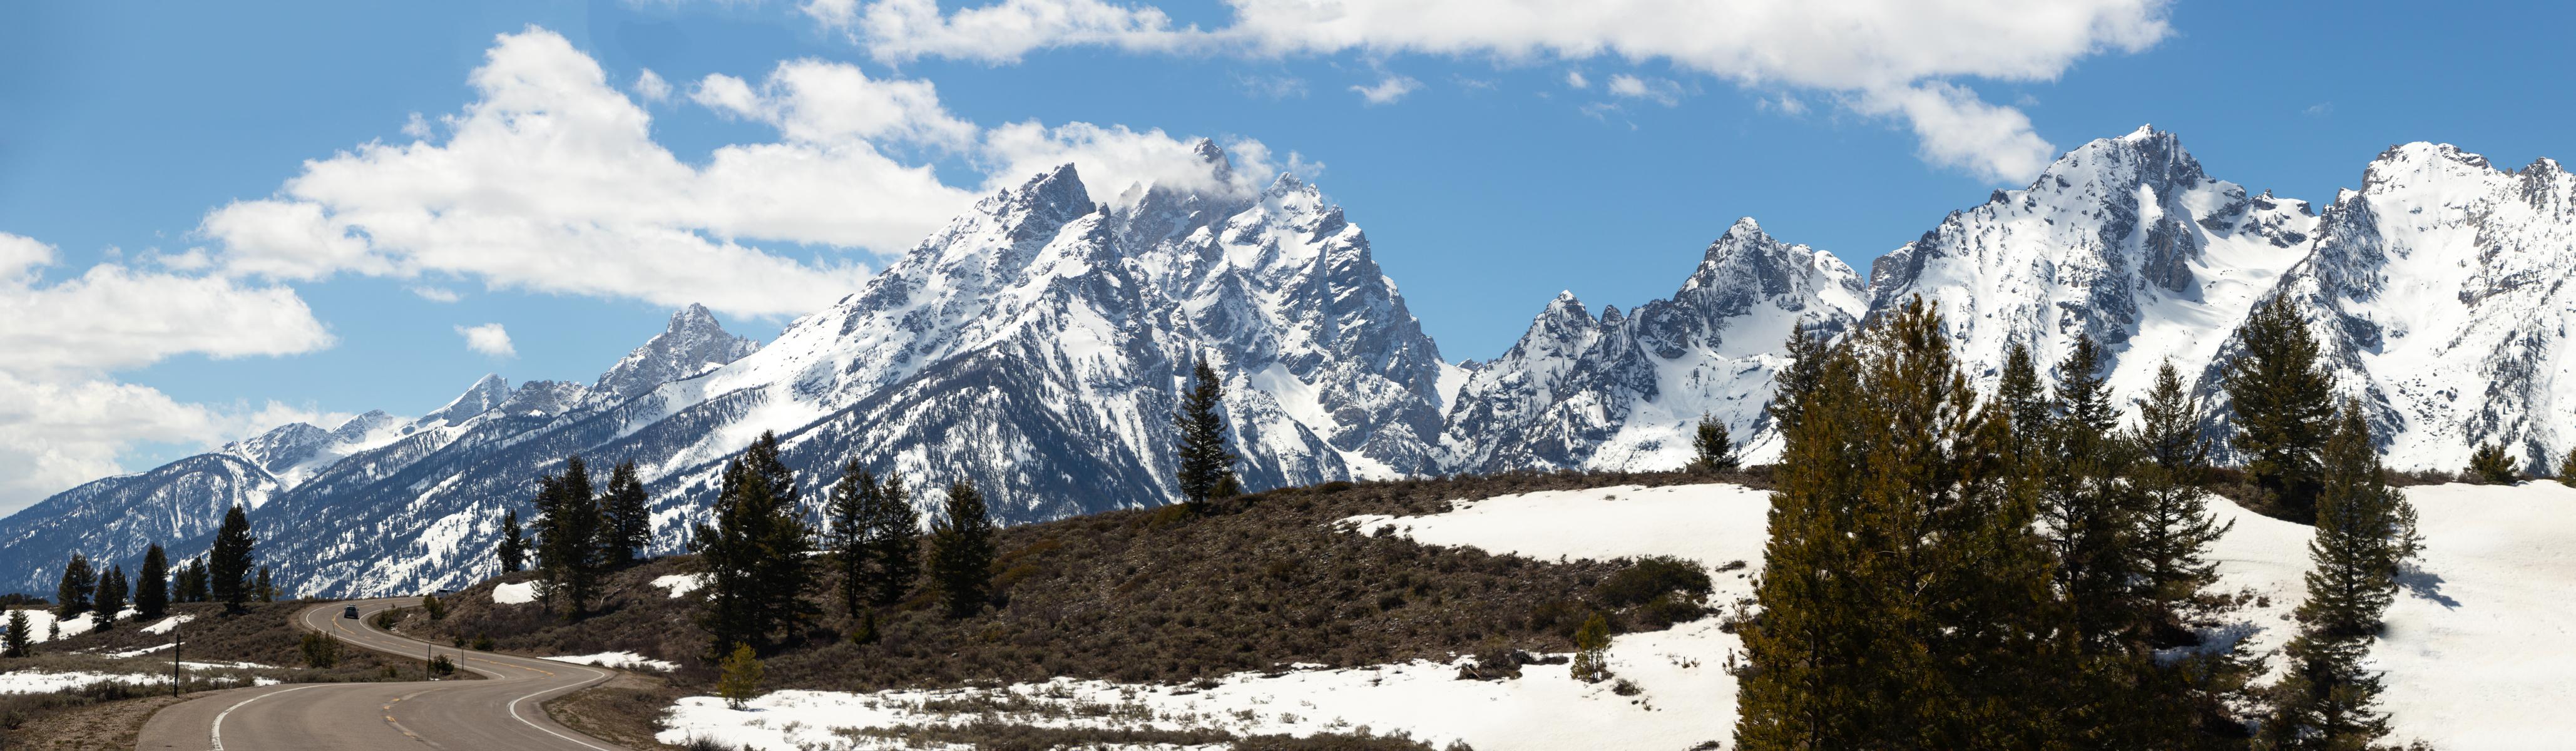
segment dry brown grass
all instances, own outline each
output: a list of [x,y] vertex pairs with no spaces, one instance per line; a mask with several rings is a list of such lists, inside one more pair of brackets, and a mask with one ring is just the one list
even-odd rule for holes
[[[1596,596],[1594,588],[1629,562],[1533,560],[1342,531],[1334,522],[1358,514],[1422,515],[1445,511],[1450,502],[1545,490],[1726,481],[1767,487],[1762,473],[1733,475],[1533,473],[1493,476],[1325,485],[1277,490],[1214,503],[1204,515],[1173,507],[1113,512],[1006,529],[1000,537],[995,606],[972,618],[948,619],[924,597],[878,611],[878,639],[853,644],[857,624],[816,592],[828,612],[767,658],[767,687],[858,691],[1042,680],[1060,676],[1136,682],[1177,682],[1304,663],[1353,666],[1452,656],[1488,647],[1567,652],[1573,627],[1592,612],[1610,612],[1619,631],[1665,627],[1677,612],[1648,598]],[[682,664],[671,680],[680,690],[702,690],[713,682],[694,596],[674,599],[647,581],[688,569],[685,557],[649,561],[612,575],[598,612],[572,625],[534,605],[495,605],[489,581],[450,597],[447,619],[418,627],[457,642],[489,635],[500,649],[540,656],[628,650]]]

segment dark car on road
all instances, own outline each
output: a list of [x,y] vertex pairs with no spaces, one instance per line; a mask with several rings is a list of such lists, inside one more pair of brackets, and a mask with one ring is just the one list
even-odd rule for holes
[[345,607],[343,612],[342,617],[352,619],[360,618],[357,606],[351,605]]

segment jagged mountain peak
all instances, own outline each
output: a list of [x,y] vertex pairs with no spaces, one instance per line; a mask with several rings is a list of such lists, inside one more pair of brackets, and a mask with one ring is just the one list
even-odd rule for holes
[[441,424],[456,425],[489,411],[501,405],[510,395],[509,381],[497,374],[486,374],[448,404],[424,416],[418,421],[420,425]]
[[760,346],[758,342],[728,333],[705,306],[692,304],[673,312],[665,329],[620,360],[593,383],[588,398],[594,401],[623,400],[642,394],[662,384],[696,376],[750,354]]

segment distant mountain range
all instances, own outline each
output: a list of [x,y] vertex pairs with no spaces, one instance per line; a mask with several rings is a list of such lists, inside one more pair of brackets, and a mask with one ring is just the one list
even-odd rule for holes
[[[446,407],[412,420],[372,412],[330,429],[299,423],[148,471],[89,482],[0,521],[0,588],[46,593],[73,550],[134,568],[145,544],[166,542],[181,556],[202,552],[225,508],[244,504],[282,583],[297,593],[356,595],[456,586],[494,573],[489,550],[506,509],[525,510],[534,477],[576,452],[598,467],[634,460],[654,491],[659,549],[678,550],[687,524],[704,519],[722,462],[766,429],[781,433],[787,459],[815,495],[850,457],[928,488],[967,478],[987,490],[999,517],[1020,522],[1171,501],[1174,396],[1193,359],[1204,355],[1227,376],[1229,424],[1247,486],[1515,469],[1667,469],[1687,459],[1689,425],[1705,413],[1723,419],[1758,461],[1780,449],[1763,412],[1793,324],[1841,335],[1916,294],[1939,303],[1976,384],[1991,389],[2010,341],[2028,341],[2043,364],[2054,364],[2079,332],[2106,343],[2114,395],[2126,404],[2169,359],[2224,411],[2214,374],[2238,349],[2231,332],[2257,301],[2288,294],[2307,310],[2349,394],[2366,400],[2395,468],[2459,468],[2475,442],[2501,442],[2537,470],[2576,444],[2576,288],[2576,180],[2549,159],[2506,171],[2446,144],[2392,147],[2323,209],[2211,178],[2171,134],[2144,128],[2070,150],[2026,189],[1999,191],[1876,260],[1866,279],[1830,253],[1774,239],[1750,218],[1727,227],[1671,298],[1593,312],[1569,292],[1546,304],[1515,346],[1485,363],[1445,361],[1374,260],[1367,237],[1314,187],[1285,175],[1251,196],[1138,184],[1100,204],[1070,165],[994,193],[832,307],[796,320],[766,346],[733,336],[695,305],[591,384],[483,378]],[[1201,142],[1197,153],[1219,172],[1232,169],[1225,152]]]

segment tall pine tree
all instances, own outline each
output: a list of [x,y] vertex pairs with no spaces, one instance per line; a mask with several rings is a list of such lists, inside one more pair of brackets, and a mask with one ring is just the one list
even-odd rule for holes
[[2139,423],[2131,439],[2141,456],[2129,479],[2146,502],[2131,547],[2137,578],[2157,647],[2181,646],[2197,640],[2184,625],[2185,611],[2197,605],[2205,589],[2216,582],[2216,564],[2206,555],[2209,546],[2233,528],[2233,522],[2220,523],[2207,507],[2208,445],[2198,432],[2206,414],[2198,400],[2189,395],[2171,361],[2162,363],[2146,397],[2139,405]]
[[495,554],[500,564],[503,573],[514,573],[523,569],[529,551],[516,511],[514,509],[505,511],[500,540],[496,545]]
[[1227,450],[1222,412],[1223,383],[1202,355],[1195,361],[1190,386],[1184,394],[1175,421],[1179,437],[1176,451],[1177,483],[1184,500],[1196,508],[1203,508],[1206,501],[1221,488],[1234,484],[1232,467],[1236,456]]
[[2009,451],[2017,459],[2036,459],[2044,454],[2043,446],[2052,429],[2053,410],[2031,353],[2024,341],[2015,340],[2008,349],[1997,390],[1995,407],[2007,420],[2011,435]]
[[153,544],[148,547],[135,584],[134,603],[140,620],[157,620],[165,616],[170,600],[169,580],[170,574],[166,552],[159,544]]
[[126,607],[130,590],[128,581],[120,565],[109,567],[106,573],[100,576],[93,600],[94,606],[93,614],[94,630],[106,630],[112,626],[116,618]]
[[56,620],[63,620],[91,609],[90,603],[97,585],[97,575],[86,557],[76,552],[69,560],[59,581],[56,597]]
[[2397,588],[2397,572],[2420,548],[2413,509],[2400,491],[2385,485],[2370,429],[2358,401],[2346,401],[2321,452],[2316,528],[2309,547],[2314,566],[2304,579],[2309,593],[2296,612],[2302,630],[2283,651],[2291,667],[2275,688],[2274,714],[2264,727],[2263,740],[2269,748],[2291,750],[2365,749],[2388,734],[2387,715],[2377,709],[2382,677],[2362,664]]
[[212,599],[225,603],[227,612],[239,613],[252,594],[251,575],[256,566],[254,550],[257,540],[251,533],[244,509],[235,504],[227,514],[218,531],[211,548],[207,568]]
[[876,567],[875,586],[870,599],[880,607],[901,601],[910,594],[921,573],[920,517],[901,475],[889,475],[880,487],[880,500],[866,520],[868,555]]
[[597,591],[607,557],[601,532],[606,521],[585,464],[579,456],[570,456],[560,474],[539,478],[536,554],[538,570],[546,583],[545,594],[567,619],[583,615]]
[[2134,590],[2137,575],[2130,550],[2145,504],[2135,485],[2122,481],[2130,463],[2129,451],[2112,440],[2118,417],[2101,370],[2100,349],[2089,336],[2079,333],[2060,365],[2053,410],[2057,416],[2038,444],[2038,456],[2026,458],[2032,466],[2046,468],[2040,481],[2042,516],[2055,552],[2059,589],[2072,619],[2076,646],[2086,655],[2098,656],[2120,651],[2133,644],[2145,620]]
[[631,460],[618,464],[613,470],[604,495],[599,501],[606,519],[601,530],[607,564],[623,565],[640,559],[652,541],[650,501],[636,465]]
[[853,458],[845,461],[841,477],[828,491],[825,511],[824,548],[829,554],[840,578],[837,591],[844,615],[854,621],[861,617],[875,573],[870,545],[873,519],[883,501],[882,489],[873,473]]
[[1774,425],[1785,431],[1799,416],[1805,398],[1820,389],[1826,376],[1825,371],[1831,350],[1821,336],[1805,325],[1794,326],[1784,345],[1784,353],[1789,362],[1773,377],[1774,393],[1764,410]]
[[2321,350],[2288,297],[2277,297],[2256,307],[2235,334],[2244,351],[2224,367],[2222,384],[2230,399],[2231,445],[2245,457],[2246,476],[2286,513],[2298,521],[2313,520],[2320,486],[2319,455],[2331,429],[2334,415],[2333,380],[2321,358]]
[[994,537],[996,531],[980,492],[967,482],[960,479],[949,487],[943,517],[934,523],[932,536],[931,575],[952,618],[969,617],[981,610],[991,597],[991,566],[996,555]]
[[11,608],[8,615],[5,634],[0,634],[0,657],[17,658],[25,657],[31,655],[31,645],[34,643],[30,620],[23,609]]
[[699,620],[711,636],[709,659],[733,653],[739,645],[758,651],[768,649],[783,635],[801,628],[818,610],[803,596],[815,577],[808,555],[814,540],[799,505],[793,473],[781,462],[776,434],[766,432],[726,467],[712,514],[712,523],[693,526],[691,547],[698,554],[697,567],[707,580],[706,606]]

